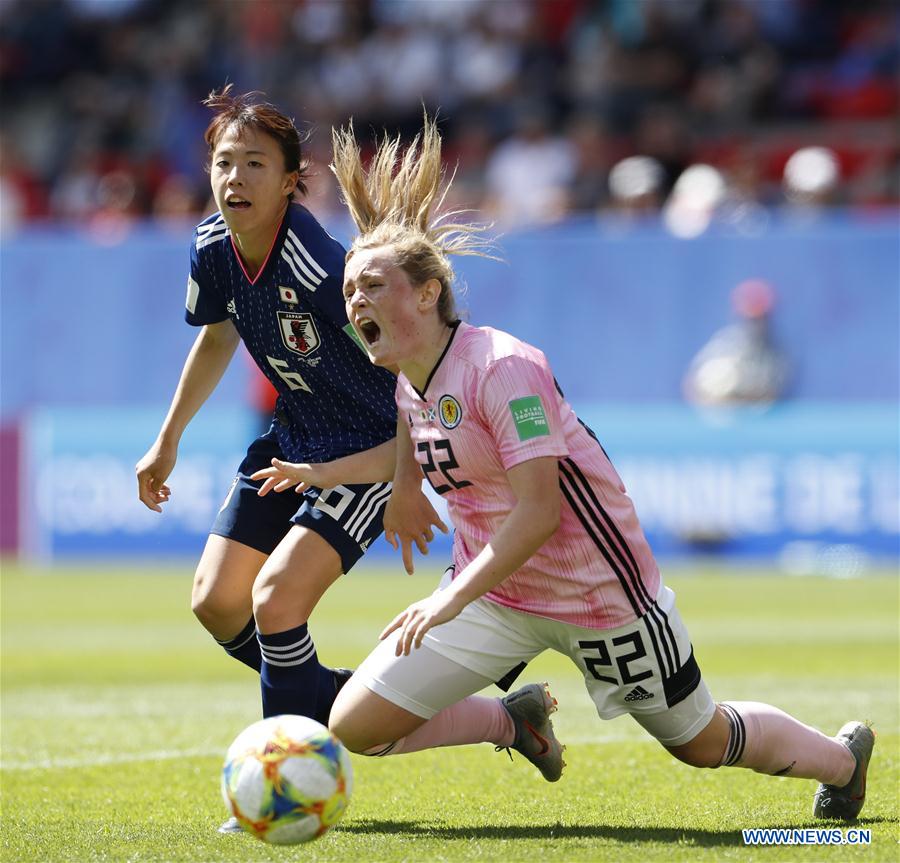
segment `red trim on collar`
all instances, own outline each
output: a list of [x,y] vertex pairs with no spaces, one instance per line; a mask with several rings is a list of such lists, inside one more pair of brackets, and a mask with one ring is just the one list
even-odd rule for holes
[[268,261],[281,233],[281,229],[287,216],[287,210],[286,210],[273,238],[272,242],[264,260],[259,269],[255,277],[251,278],[248,273],[243,260],[235,243],[234,233],[232,232],[230,236],[232,247],[239,264],[245,277],[251,285],[255,285],[266,268]]

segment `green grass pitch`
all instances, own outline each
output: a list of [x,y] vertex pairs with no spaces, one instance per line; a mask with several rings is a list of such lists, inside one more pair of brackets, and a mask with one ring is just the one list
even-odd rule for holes
[[[235,734],[259,716],[256,676],[227,658],[195,621],[188,609],[192,564],[170,567],[30,570],[6,561],[2,568],[2,861],[38,861],[461,861],[834,860],[897,861],[898,837],[898,586],[895,572],[853,581],[777,577],[750,570],[669,571],[701,668],[716,698],[771,702],[832,734],[848,718],[872,719],[878,734],[861,826],[872,831],[871,846],[746,847],[742,844],[741,827],[817,827],[810,814],[814,782],[761,776],[741,769],[695,770],[675,762],[628,718],[601,723],[568,661],[547,653],[532,664],[521,680],[548,680],[561,706],[554,723],[567,751],[568,768],[559,784],[545,784],[531,765],[481,745],[380,759],[354,758],[356,789],[346,817],[331,833],[306,847],[270,848],[247,835],[219,836],[215,829],[225,816],[217,785],[222,755]],[[373,644],[380,627],[408,601],[429,592],[437,579],[434,570],[409,578],[362,565],[333,588],[314,616],[312,630],[322,658],[334,664],[356,665]]]

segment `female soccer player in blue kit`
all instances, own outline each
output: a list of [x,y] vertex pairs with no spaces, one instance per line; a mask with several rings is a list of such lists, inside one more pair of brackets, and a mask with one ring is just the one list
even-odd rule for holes
[[[292,120],[270,104],[254,101],[253,94],[233,96],[230,85],[204,102],[215,112],[204,138],[209,146],[211,185],[218,211],[195,228],[186,301],[188,323],[202,328],[188,357],[170,407],[156,440],[136,468],[140,501],[159,513],[172,492],[165,482],[174,467],[183,430],[218,384],[240,340],[280,394],[271,429],[251,444],[212,527],[194,578],[192,609],[203,625],[230,655],[260,672],[264,716],[288,713],[312,716],[325,723],[337,690],[349,672],[335,672],[319,663],[306,621],[321,596],[340,575],[350,569],[380,533],[391,484],[331,484],[306,488],[303,495],[260,495],[251,474],[281,458],[294,462],[337,462],[345,476],[355,453],[379,447],[392,454],[396,429],[395,378],[390,371],[372,366],[348,323],[342,295],[345,250],[294,197],[305,190],[301,137]],[[421,549],[432,537],[431,524],[446,529],[423,495],[395,516],[404,543],[416,541]]]

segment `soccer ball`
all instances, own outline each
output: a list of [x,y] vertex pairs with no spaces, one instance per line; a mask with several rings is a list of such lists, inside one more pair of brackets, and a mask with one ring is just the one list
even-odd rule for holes
[[256,722],[239,734],[227,751],[222,773],[221,789],[226,806],[246,831],[266,842],[280,845],[307,842],[324,834],[342,817],[352,792],[353,776],[349,755],[338,739],[319,723],[309,718],[292,715],[281,715]]

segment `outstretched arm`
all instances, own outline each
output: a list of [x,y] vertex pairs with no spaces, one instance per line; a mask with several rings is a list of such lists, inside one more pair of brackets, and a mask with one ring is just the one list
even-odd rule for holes
[[410,606],[396,617],[380,634],[382,639],[395,630],[400,630],[396,648],[397,655],[408,654],[412,648],[419,647],[426,632],[432,627],[453,619],[469,603],[489,591],[527,562],[555,532],[559,524],[560,502],[558,458],[542,457],[524,462],[510,469],[507,474],[517,502],[492,539],[479,554],[446,588]]
[[136,466],[139,499],[150,509],[161,513],[161,504],[169,500],[170,488],[164,484],[176,462],[178,446],[182,435],[189,422],[209,397],[221,379],[240,341],[240,336],[229,318],[221,322],[204,326],[197,337],[184,365],[181,376],[166,417],[155,442]]
[[398,419],[398,436],[376,447],[325,463],[315,464],[302,464],[273,459],[271,466],[255,472],[250,479],[264,481],[257,494],[264,496],[271,491],[282,492],[293,487],[298,494],[310,487],[329,488],[342,484],[356,484],[393,481],[393,488],[384,515],[385,538],[396,550],[400,544],[405,569],[411,575],[414,570],[412,544],[416,544],[423,555],[428,553],[428,545],[434,538],[433,526],[447,534],[448,529],[421,490],[422,473],[413,455],[409,433],[402,419]]
[[257,493],[263,497],[271,491],[281,492],[293,487],[298,494],[313,486],[320,488],[330,488],[343,484],[365,484],[391,481],[394,473],[396,448],[395,439],[390,439],[381,445],[327,462],[312,464],[287,462],[279,459],[273,459],[270,467],[261,469],[252,475],[251,480],[265,480]]

